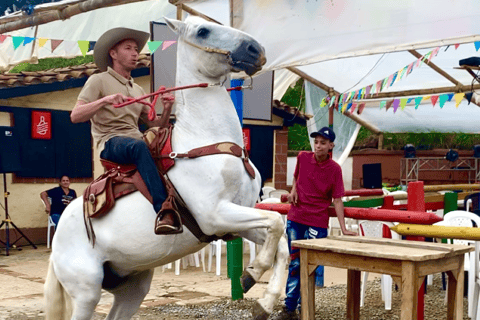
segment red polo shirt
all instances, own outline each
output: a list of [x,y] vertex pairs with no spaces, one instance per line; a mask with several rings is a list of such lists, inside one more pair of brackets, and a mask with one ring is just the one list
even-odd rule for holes
[[289,220],[310,226],[325,228],[328,227],[329,218],[327,210],[331,203],[333,198],[339,198],[344,196],[344,188],[341,168],[336,162],[329,158],[322,162],[318,163],[313,152],[301,152],[298,156],[294,176],[296,180],[296,188],[298,195],[298,202],[296,206],[292,205],[287,217]]

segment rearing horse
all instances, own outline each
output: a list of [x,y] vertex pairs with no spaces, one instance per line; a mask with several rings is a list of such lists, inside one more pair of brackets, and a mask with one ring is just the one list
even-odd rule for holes
[[[154,268],[172,262],[205,246],[186,228],[182,234],[172,235],[154,235],[153,228],[156,215],[150,202],[138,191],[118,200],[110,213],[92,221],[96,236],[95,247],[89,242],[84,225],[82,199],[75,200],[65,209],[54,238],[45,289],[47,319],[66,319],[85,320],[90,319],[101,296],[101,288],[106,289],[114,295],[114,302],[107,319],[129,319],[134,315],[150,288]],[[283,234],[284,226],[279,213],[252,208],[259,194],[260,180],[259,170],[255,169],[256,178],[252,179],[246,172],[242,159],[228,154],[217,154],[193,159],[178,159],[168,175],[205,234],[221,236],[228,233],[236,234],[263,246],[253,263],[246,268],[242,277],[242,285],[245,292],[274,264],[274,269],[263,298],[258,300],[253,309],[253,319],[267,319],[280,295],[283,277],[288,257],[287,243]],[[208,82],[212,84],[218,83],[230,72],[244,71],[250,75],[260,70],[266,61],[263,47],[249,35],[231,28],[211,23],[196,17],[190,17],[185,22],[165,19],[169,27],[179,35],[177,53],[177,86]],[[173,152],[183,153],[195,148],[221,142],[232,142],[242,146],[243,142],[241,128],[235,108],[227,91],[222,86],[212,86],[176,92],[176,121],[172,138]]]

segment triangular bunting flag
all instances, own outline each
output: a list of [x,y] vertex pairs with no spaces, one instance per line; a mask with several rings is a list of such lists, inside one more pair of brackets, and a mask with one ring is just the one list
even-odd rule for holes
[[457,48],[461,45],[459,44],[455,44],[455,49],[459,49]]
[[393,100],[389,100],[389,102],[388,100],[385,107],[386,109],[387,112],[388,110],[392,105],[394,101]]
[[449,94],[448,95],[448,101],[451,101],[454,95],[453,93]]
[[97,41],[90,41],[89,43],[89,47],[87,52],[89,52],[93,50],[94,50],[94,49],[96,42]]
[[24,37],[12,36],[13,46],[14,44],[14,50],[18,48],[21,45],[25,38]]
[[454,98],[456,102],[456,108],[458,108],[465,95],[464,93],[458,93],[454,95]]
[[412,62],[408,67],[407,72],[407,76],[412,72],[414,64],[414,62]]
[[439,97],[438,95],[433,95],[431,96],[431,100],[433,107],[434,107]]
[[29,43],[33,41],[35,38],[31,37],[25,37],[23,44],[24,46]]
[[47,38],[38,38],[38,41],[39,47],[43,47],[46,43],[48,40]]
[[440,49],[440,47],[438,47],[434,49],[432,53],[433,58],[434,57],[437,56]]
[[52,54],[53,52],[63,41],[64,40],[57,40],[51,39],[51,48]]
[[344,113],[347,108],[348,104],[346,103],[345,102],[342,106],[340,111],[342,112],[340,113]]
[[410,97],[412,98],[408,98],[407,103],[407,104],[411,102],[414,98]]
[[405,110],[404,109],[407,103],[407,98],[404,98],[400,99],[400,106],[401,110]]
[[466,98],[468,102],[468,106],[470,104],[473,94],[473,92],[468,92],[470,93],[465,93],[465,98]]
[[396,81],[399,73],[398,72],[398,71],[393,74],[392,82],[391,80],[390,86],[392,86]]
[[448,94],[443,94],[439,96],[439,102],[440,108],[444,108],[443,107],[445,103],[448,99],[449,98]]
[[420,58],[418,58],[415,64],[415,68],[416,66],[418,68],[420,65],[421,60],[423,57],[423,56]]
[[328,105],[328,108],[330,108],[333,104],[335,100],[335,98],[334,97],[330,97]]
[[151,53],[152,54],[158,49],[161,44],[162,46],[163,41],[150,41],[146,44],[148,44],[148,47]]
[[430,96],[425,96],[424,95],[423,100],[427,100],[430,99]]
[[365,97],[366,95],[367,99],[370,94],[371,88],[372,90],[373,85],[369,85],[371,86],[367,86],[365,92]]
[[400,102],[400,100],[398,99],[394,99],[392,107],[393,107],[393,111],[395,114],[399,106]]
[[326,105],[326,100],[327,99],[323,98],[320,104],[320,107],[325,107]]
[[351,99],[352,95],[352,91],[351,93],[350,91],[346,97],[345,102],[347,102]]
[[393,84],[394,80],[394,74],[392,74],[388,77],[387,84],[386,83],[387,87],[389,87]]
[[384,100],[380,102],[379,110],[380,108],[380,110],[385,107],[386,103],[386,101]]
[[174,44],[175,43],[177,42],[175,41],[164,41],[162,47],[162,51],[166,49],[170,46]]
[[416,97],[415,100],[415,109],[418,109],[419,105],[423,99],[423,97],[419,96],[421,97]]
[[87,52],[89,48],[90,42],[86,40],[80,40],[77,42],[83,56],[85,57]]
[[385,87],[386,87],[388,82],[389,82],[389,78],[385,78],[382,83],[381,90],[382,91],[383,91]]
[[377,80],[376,87],[376,92],[379,93],[380,93],[382,86],[382,84],[383,80],[379,80],[378,82]]
[[8,36],[0,34],[0,44],[4,42],[7,37]]
[[363,103],[359,105],[357,113],[358,114],[360,115],[363,111],[365,107],[365,103]]
[[353,103],[350,110],[349,109],[350,113],[354,113],[355,110],[357,106],[357,103]]
[[408,66],[405,66],[405,67],[399,70],[398,72],[399,76],[398,75],[397,80],[401,80],[405,73],[406,73],[407,69]]
[[480,41],[478,41],[474,42],[474,43],[476,51],[478,51],[480,48]]

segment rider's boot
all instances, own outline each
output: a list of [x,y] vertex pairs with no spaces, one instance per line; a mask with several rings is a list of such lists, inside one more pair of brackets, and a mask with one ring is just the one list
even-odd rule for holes
[[176,217],[174,212],[168,211],[163,213],[161,212],[158,213],[155,226],[155,234],[160,235],[171,234],[175,234],[182,233],[183,231],[182,225],[177,216]]

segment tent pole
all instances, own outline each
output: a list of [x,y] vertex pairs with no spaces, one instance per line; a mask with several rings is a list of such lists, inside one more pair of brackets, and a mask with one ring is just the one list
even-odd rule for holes
[[212,18],[211,18],[204,14],[184,4],[181,4],[181,8],[188,13],[195,16],[198,16],[208,21],[221,25],[223,25],[223,24],[219,22]]

